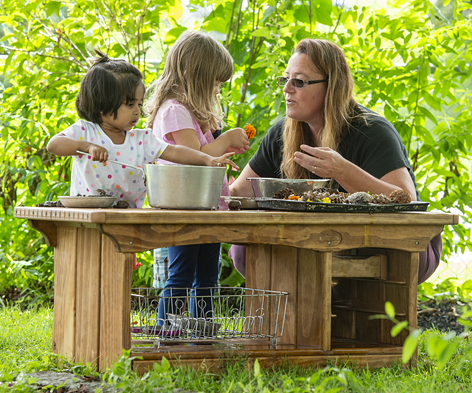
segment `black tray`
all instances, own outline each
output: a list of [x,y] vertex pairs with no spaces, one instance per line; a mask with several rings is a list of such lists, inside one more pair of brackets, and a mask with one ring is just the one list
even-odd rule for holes
[[317,212],[330,212],[353,213],[381,213],[405,211],[426,211],[429,204],[429,202],[413,202],[405,204],[386,204],[382,205],[378,204],[339,204],[333,203],[311,202],[288,200],[269,198],[255,198],[256,202],[259,209],[270,210],[298,211]]

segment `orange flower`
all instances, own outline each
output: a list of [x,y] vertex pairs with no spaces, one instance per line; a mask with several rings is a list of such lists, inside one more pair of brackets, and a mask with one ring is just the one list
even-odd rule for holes
[[244,128],[246,132],[248,139],[252,139],[255,135],[256,133],[256,129],[249,123],[245,125]]
[[298,201],[301,197],[297,195],[292,194],[292,196],[291,194],[288,198],[288,200],[296,200]]

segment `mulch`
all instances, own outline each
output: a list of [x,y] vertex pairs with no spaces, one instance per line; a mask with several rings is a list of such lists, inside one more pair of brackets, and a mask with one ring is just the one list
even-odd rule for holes
[[458,300],[449,298],[444,299],[433,299],[421,302],[419,302],[417,307],[418,313],[417,317],[418,321],[418,327],[425,329],[436,329],[443,332],[455,331],[457,335],[464,332],[464,327],[458,320],[463,312],[467,311],[467,305]]

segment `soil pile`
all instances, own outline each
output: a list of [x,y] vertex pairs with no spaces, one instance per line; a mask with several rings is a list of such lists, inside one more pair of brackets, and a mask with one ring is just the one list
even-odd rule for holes
[[457,321],[457,320],[463,312],[466,304],[454,299],[443,299],[439,300],[435,299],[431,299],[423,302],[418,302],[417,310],[418,326],[424,329],[432,329],[433,327],[443,332],[454,331],[458,334],[464,332],[464,326]]

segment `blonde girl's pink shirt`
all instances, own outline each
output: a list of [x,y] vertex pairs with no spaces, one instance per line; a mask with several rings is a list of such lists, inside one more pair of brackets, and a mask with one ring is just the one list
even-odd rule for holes
[[[204,135],[198,123],[189,110],[182,104],[175,100],[166,100],[159,109],[153,124],[153,132],[156,138],[160,139],[169,144],[176,145],[175,141],[168,138],[170,133],[185,129],[191,129],[195,130],[197,136],[201,146],[206,145],[214,141],[212,133],[208,131]],[[225,175],[221,196],[228,196],[230,195],[228,182]],[[219,210],[227,210],[227,206],[223,199],[220,199],[219,204]],[[163,164],[176,164],[172,162],[165,161],[161,159],[159,162]]]

